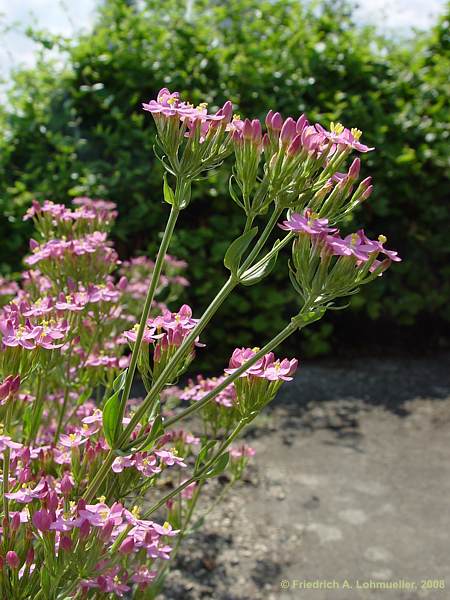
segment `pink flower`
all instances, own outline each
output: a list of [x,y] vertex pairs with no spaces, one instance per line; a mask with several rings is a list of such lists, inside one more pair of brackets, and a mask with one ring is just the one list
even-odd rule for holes
[[61,434],[59,440],[60,444],[61,444],[65,447],[70,448],[74,448],[84,444],[87,440],[87,438],[83,437],[80,432],[75,432],[77,433],[72,433],[68,435],[66,434]]
[[159,473],[161,470],[157,463],[156,457],[153,455],[146,456],[141,453],[135,455],[135,468],[145,476],[149,477],[156,473]]
[[17,450],[24,447],[18,442],[13,442],[11,438],[7,435],[0,435],[0,454],[4,452],[6,448],[10,448],[14,450]]
[[320,124],[316,124],[317,131],[324,135],[329,140],[333,142],[334,144],[349,147],[363,153],[374,150],[374,147],[371,148],[359,142],[361,135],[361,131],[354,129],[349,130],[338,123],[331,123],[330,127],[330,131],[325,130]]
[[43,532],[49,531],[52,523],[53,519],[49,511],[42,509],[35,512],[32,517],[32,522],[35,527],[39,530]]
[[[275,360],[274,353],[268,353],[263,358],[258,360],[254,365],[249,367],[240,377],[252,376],[251,377],[263,378],[269,381],[290,381],[298,366],[298,359],[291,359]],[[234,351],[230,360],[229,368],[224,371],[231,374],[255,355],[256,351],[248,348],[239,348]]]
[[292,359],[290,360],[286,358],[281,361],[277,360],[270,360],[265,366],[265,378],[271,381],[283,380],[284,381],[291,381],[297,369],[298,365],[298,359]]
[[135,465],[135,461],[131,456],[120,456],[116,457],[112,465],[112,470],[116,473],[120,473],[126,468],[127,468],[131,467]]
[[206,105],[201,105],[195,108],[194,106],[180,100],[180,95],[177,91],[172,93],[166,88],[162,88],[159,92],[156,100],[151,100],[147,103],[143,103],[142,107],[146,111],[150,112],[154,115],[161,115],[166,118],[168,117],[177,116],[182,120],[194,121],[199,119],[202,120],[222,120],[226,115],[211,115],[207,113]]
[[293,213],[289,216],[288,220],[284,221],[282,225],[278,225],[282,230],[293,231],[300,233],[305,233],[312,236],[315,235],[320,235],[330,233],[337,231],[337,229],[328,227],[328,219],[324,218],[320,218],[313,213],[310,208],[306,208],[303,214]]
[[161,462],[168,466],[178,465],[179,466],[184,467],[188,466],[184,462],[182,458],[178,457],[174,452],[164,450],[163,450],[153,452],[159,458]]
[[157,571],[150,571],[145,565],[141,565],[135,573],[131,577],[131,582],[138,584],[140,589],[142,590],[150,584],[155,579],[157,575]]
[[121,525],[123,518],[123,506],[119,503],[114,503],[110,509],[105,503],[100,503],[95,505],[87,505],[86,508],[79,511],[80,520],[87,520],[89,524],[95,527],[103,527],[108,520],[113,520],[116,526]]
[[14,570],[18,569],[19,565],[20,565],[20,561],[19,557],[15,551],[8,551],[6,554],[6,562],[9,567]]
[[239,445],[241,446],[231,448],[230,452],[230,456],[234,459],[239,459],[244,457],[248,457],[249,458],[254,456],[256,452],[253,448],[244,444]]
[[7,400],[14,397],[17,393],[19,389],[20,385],[20,376],[18,375],[14,376],[9,374],[5,379],[0,385],[0,404],[4,404]]
[[[191,379],[188,385],[179,396],[181,400],[197,401],[201,400],[204,396],[221,384],[224,379],[224,376],[217,378],[204,378],[200,375],[198,375],[196,385]],[[229,408],[233,406],[236,396],[234,385],[230,384],[221,392],[214,399],[216,403],[227,408]]]

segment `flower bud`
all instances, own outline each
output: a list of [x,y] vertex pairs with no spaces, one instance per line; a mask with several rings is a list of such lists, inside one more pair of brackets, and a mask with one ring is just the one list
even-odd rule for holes
[[20,560],[16,552],[14,551],[8,551],[6,555],[6,562],[11,569],[18,569],[18,568],[20,564]]
[[35,527],[42,532],[50,531],[49,530],[52,523],[52,519],[51,515],[48,510],[42,509],[35,512],[32,517],[32,522]]
[[260,121],[257,119],[253,119],[252,122],[252,128],[253,140],[258,143],[262,142],[261,141],[262,135],[262,129]]
[[86,518],[81,524],[79,530],[79,535],[80,539],[84,539],[88,537],[91,529],[89,521]]
[[253,136],[253,132],[252,123],[249,119],[245,119],[244,124],[242,131],[242,133],[244,140],[251,140]]
[[360,169],[361,163],[360,159],[359,158],[355,158],[350,167],[348,171],[348,175],[349,179],[356,180],[358,177]]
[[294,137],[296,133],[296,123],[290,116],[284,123],[280,133],[280,137],[282,144],[286,146],[291,142]]
[[109,519],[103,527],[101,531],[99,536],[102,541],[107,542],[110,540],[115,524],[113,519]]
[[64,497],[68,497],[70,494],[73,488],[74,487],[70,477],[67,472],[66,472],[62,478],[60,486],[61,492],[64,496]]
[[229,123],[231,120],[233,112],[233,107],[232,102],[228,100],[225,103],[221,110],[222,114],[223,114],[224,118],[221,122]]
[[360,200],[361,202],[366,200],[369,198],[373,191],[373,186],[371,185],[367,187],[367,188],[363,193],[360,198]]
[[134,539],[131,537],[127,537],[122,543],[119,548],[119,552],[122,554],[129,554],[133,551],[134,547]]
[[62,535],[60,539],[60,548],[65,551],[70,551],[72,548],[73,544],[71,538],[67,535]]
[[18,512],[16,512],[12,518],[11,523],[11,527],[12,531],[16,531],[19,529],[21,521],[20,518],[20,513]]
[[49,511],[54,512],[58,509],[59,504],[59,500],[57,495],[56,492],[52,491],[48,494],[47,500],[47,504]]
[[117,285],[118,288],[122,291],[124,291],[126,288],[128,284],[128,280],[127,277],[123,276],[122,276],[119,281]]
[[304,128],[308,126],[308,122],[305,115],[303,113],[299,118],[296,123],[296,132],[299,136],[303,132]]
[[280,113],[277,112],[273,114],[271,122],[271,129],[275,131],[281,131],[283,124],[283,120],[280,114]]
[[301,147],[301,135],[299,134],[294,137],[294,138],[290,144],[287,151],[288,155],[295,155]]
[[30,547],[27,552],[26,557],[26,563],[29,567],[34,561],[34,555],[35,557],[34,549],[31,547]]
[[265,122],[267,129],[271,128],[272,118],[274,113],[273,113],[272,109],[270,109],[265,118]]

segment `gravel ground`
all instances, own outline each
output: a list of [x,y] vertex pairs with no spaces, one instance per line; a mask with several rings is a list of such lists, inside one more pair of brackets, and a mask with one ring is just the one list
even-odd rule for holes
[[388,600],[448,599],[450,595],[450,373],[448,356],[436,360],[379,360],[326,363],[303,365],[296,380],[284,388],[268,411],[247,434],[247,441],[258,451],[246,477],[211,514],[203,529],[186,540],[167,585],[164,600],[342,600]]

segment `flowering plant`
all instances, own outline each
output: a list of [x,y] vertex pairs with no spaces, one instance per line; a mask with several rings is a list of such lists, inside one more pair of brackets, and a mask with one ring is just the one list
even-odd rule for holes
[[[192,530],[194,513],[201,505],[201,491],[226,471],[231,485],[240,479],[253,450],[242,443],[234,444],[244,429],[275,396],[283,382],[291,380],[298,366],[297,359],[277,359],[273,351],[284,339],[336,308],[335,299],[358,292],[359,287],[382,275],[398,254],[385,248],[385,237],[370,241],[362,230],[342,237],[336,225],[371,195],[370,177],[357,184],[361,161],[356,157],[345,172],[340,172],[354,150],[364,153],[373,150],[360,142],[361,132],[332,123],[329,131],[318,125],[310,125],[304,115],[296,120],[268,111],[265,134],[259,121],[233,117],[231,101],[213,115],[204,103],[196,108],[165,88],[143,108],[153,114],[157,129],[159,158],[165,169],[163,196],[171,209],[155,263],[143,256],[121,263],[108,235],[117,214],[114,203],[77,197],[70,208],[53,202],[33,203],[24,218],[33,220],[36,231],[20,284],[0,279],[0,293],[4,300],[0,318],[0,391],[2,476],[0,570],[1,597],[13,600],[56,600],[125,597],[151,600],[158,595],[182,540]],[[234,152],[235,162],[230,179],[230,196],[246,214],[242,234],[230,244],[223,259],[230,276],[202,316],[195,319],[190,306],[169,309],[188,282],[184,275],[187,265],[167,253],[179,213],[190,205],[192,184]],[[281,332],[261,348],[237,348],[220,378],[190,380],[184,389],[177,387],[178,378],[189,368],[201,343],[201,335],[229,294],[239,286],[254,285],[271,274],[284,247],[291,245],[290,278],[299,298],[299,308]],[[137,370],[145,388],[144,398],[130,397]],[[277,225],[286,233],[270,247],[266,246]],[[195,414],[196,418],[181,429],[178,424]]]

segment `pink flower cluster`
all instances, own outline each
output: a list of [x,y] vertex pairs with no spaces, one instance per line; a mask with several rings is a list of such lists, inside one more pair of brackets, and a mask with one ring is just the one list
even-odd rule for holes
[[[328,228],[328,219],[316,217],[308,207],[303,214],[294,213],[279,227],[286,230],[309,236],[323,256],[344,256],[353,257],[360,265],[383,253],[388,260],[397,262],[401,260],[397,252],[384,248],[385,236],[379,236],[378,240],[371,240],[367,237],[362,229],[355,233],[350,234],[342,238],[337,228]],[[382,263],[376,260],[371,267],[372,271]]]
[[[264,379],[271,382],[291,381],[298,367],[298,359],[286,359],[281,360],[276,359],[274,354],[271,352],[261,358],[244,372],[240,377],[246,377]],[[248,361],[254,357],[258,349],[242,348],[236,348],[233,353],[230,360],[229,365],[225,372],[229,374],[233,373]]]
[[[186,401],[199,401],[206,395],[220,385],[225,378],[225,376],[219,377],[205,378],[201,375],[198,375],[196,379],[196,383],[191,379],[180,395],[180,399]],[[214,401],[221,406],[228,408],[232,407],[236,398],[236,392],[233,384],[230,384],[214,398]]]
[[93,222],[97,225],[111,224],[117,216],[116,205],[112,202],[101,200],[95,200],[85,197],[74,198],[72,203],[79,206],[74,209],[68,208],[64,205],[54,203],[50,200],[46,200],[41,204],[35,200],[32,201],[32,205],[25,213],[23,220],[35,219],[39,228],[39,220],[48,216],[53,227],[57,227],[59,223],[64,222],[74,224],[79,221]]
[[337,151],[354,149],[360,152],[367,152],[374,149],[359,142],[361,131],[354,129],[350,130],[339,124],[332,123],[329,132],[319,124],[310,125],[304,113],[296,121],[291,117],[283,119],[280,113],[270,110],[267,114],[265,121],[267,132],[263,134],[261,124],[258,119],[233,120],[229,127],[233,132],[232,140],[239,145],[246,141],[257,147],[261,147],[271,156],[281,148],[285,151],[288,156],[295,156],[304,150],[308,153],[318,155],[326,151],[328,156],[332,156]]
[[[162,315],[148,319],[144,333],[143,341],[148,344],[155,344],[154,359],[158,360],[161,354],[170,347],[178,347],[195,326],[199,320],[192,318],[192,309],[187,305],[183,305],[178,312],[172,312],[166,309]],[[124,332],[124,337],[134,344],[137,337],[138,324],[133,329]]]
[[64,340],[68,332],[69,328],[68,322],[64,319],[60,320],[44,321],[40,323],[33,323],[28,319],[23,322],[18,312],[11,312],[8,317],[0,319],[0,332],[2,336],[1,343],[3,347],[21,347],[28,350],[32,350],[39,347],[50,350],[60,348],[64,345]]
[[80,238],[70,240],[60,239],[53,239],[47,242],[40,244],[34,240],[30,240],[30,247],[32,254],[24,260],[26,264],[32,266],[44,260],[53,260],[60,261],[72,256],[82,256],[96,253],[99,260],[108,263],[116,264],[117,258],[117,253],[110,247],[111,243],[107,241],[107,236],[106,232],[95,231]]
[[223,108],[218,111],[214,114],[209,114],[207,110],[207,104],[203,103],[195,107],[192,104],[182,101],[178,92],[171,93],[167,88],[163,88],[159,92],[156,100],[151,100],[147,103],[143,103],[143,109],[151,113],[155,119],[157,125],[161,125],[161,119],[177,118],[186,126],[188,130],[185,135],[188,137],[192,137],[197,129],[200,129],[200,142],[204,141],[208,133],[208,131],[215,128],[214,122],[220,122],[229,123],[232,112],[232,106],[230,102],[226,103]]

